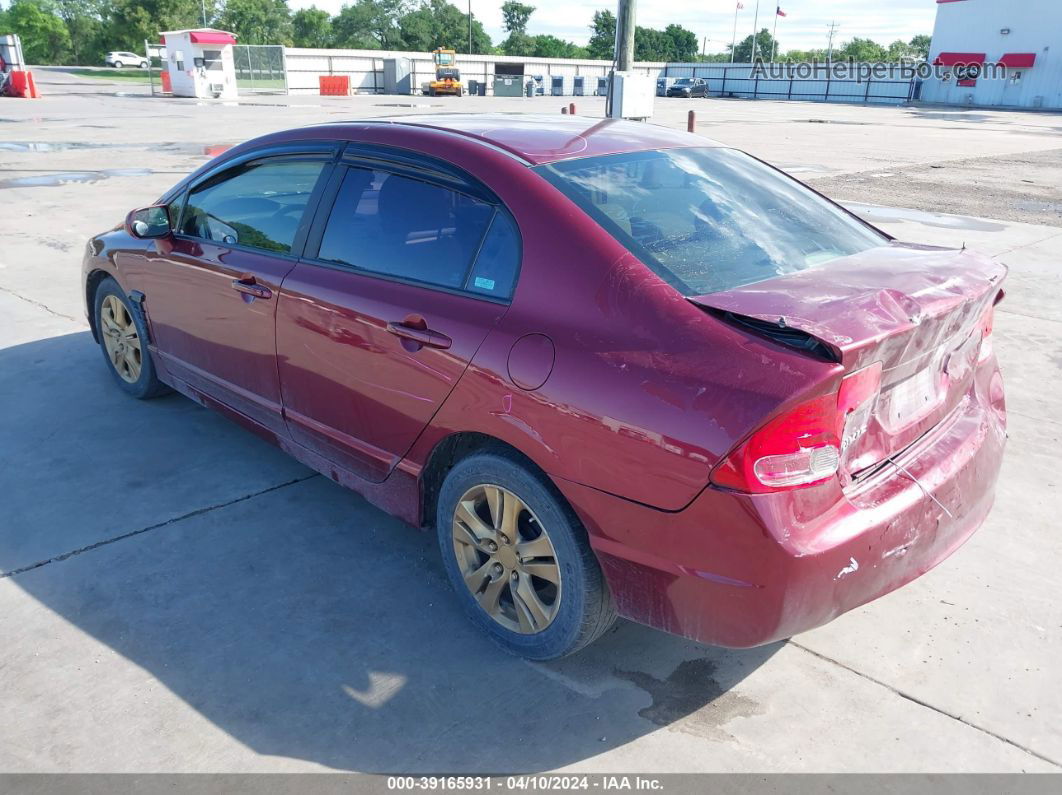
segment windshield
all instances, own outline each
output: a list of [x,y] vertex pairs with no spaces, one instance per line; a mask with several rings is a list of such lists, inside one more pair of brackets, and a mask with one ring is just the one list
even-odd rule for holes
[[689,78],[684,78],[676,81],[674,85],[688,85],[693,83],[693,80]]
[[740,152],[724,148],[681,148],[568,160],[542,166],[536,169],[662,278],[687,296],[708,294],[823,265],[832,260],[886,244],[888,239],[789,177]]

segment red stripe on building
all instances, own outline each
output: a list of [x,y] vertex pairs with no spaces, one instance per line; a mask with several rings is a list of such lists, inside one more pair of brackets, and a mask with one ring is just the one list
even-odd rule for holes
[[986,53],[970,53],[948,52],[941,52],[932,63],[936,66],[954,66],[958,64],[970,65],[971,64],[983,64],[986,57]]
[[1008,68],[1030,68],[1035,65],[1036,53],[1007,53],[997,62],[1001,65]]

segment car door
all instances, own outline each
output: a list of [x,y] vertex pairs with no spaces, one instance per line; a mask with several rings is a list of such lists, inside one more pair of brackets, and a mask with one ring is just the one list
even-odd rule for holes
[[367,162],[355,158],[336,170],[316,217],[305,256],[286,278],[278,309],[277,344],[282,397],[288,428],[295,441],[361,477],[377,482],[386,478],[452,390],[485,337],[506,311],[518,270],[520,246],[517,228],[509,213],[480,186],[447,172],[396,163]]
[[155,245],[140,279],[155,346],[168,373],[272,430],[287,435],[282,413],[275,345],[275,317],[280,284],[295,265],[309,221],[307,211],[316,201],[315,189],[322,186],[336,147],[327,145],[276,151],[246,158],[206,175],[184,194],[181,206],[170,211],[177,218],[175,232]]

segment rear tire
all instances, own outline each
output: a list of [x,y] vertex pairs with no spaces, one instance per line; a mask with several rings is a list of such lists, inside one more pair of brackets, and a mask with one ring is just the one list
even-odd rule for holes
[[589,545],[586,532],[572,510],[540,476],[529,471],[516,456],[503,453],[476,453],[453,466],[444,481],[438,499],[436,526],[444,567],[464,610],[474,624],[510,654],[534,660],[551,660],[576,652],[603,634],[616,620],[615,608],[601,569]]
[[114,61],[113,66],[113,67],[117,69],[121,69],[123,66],[123,62],[121,61]]
[[98,286],[94,300],[94,317],[101,351],[110,372],[121,389],[136,399],[149,399],[167,393],[170,389],[158,379],[152,359],[147,347],[147,329],[122,288],[113,278],[107,277]]

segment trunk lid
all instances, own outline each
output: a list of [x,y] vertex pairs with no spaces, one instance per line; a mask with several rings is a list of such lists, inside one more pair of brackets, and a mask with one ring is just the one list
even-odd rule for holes
[[689,298],[692,302],[737,325],[742,325],[787,345],[840,362],[846,374],[881,362],[881,388],[864,433],[843,454],[841,477],[844,482],[902,450],[937,425],[954,410],[970,391],[981,345],[981,320],[998,297],[1007,267],[974,252],[894,243],[810,269],[717,293]]

